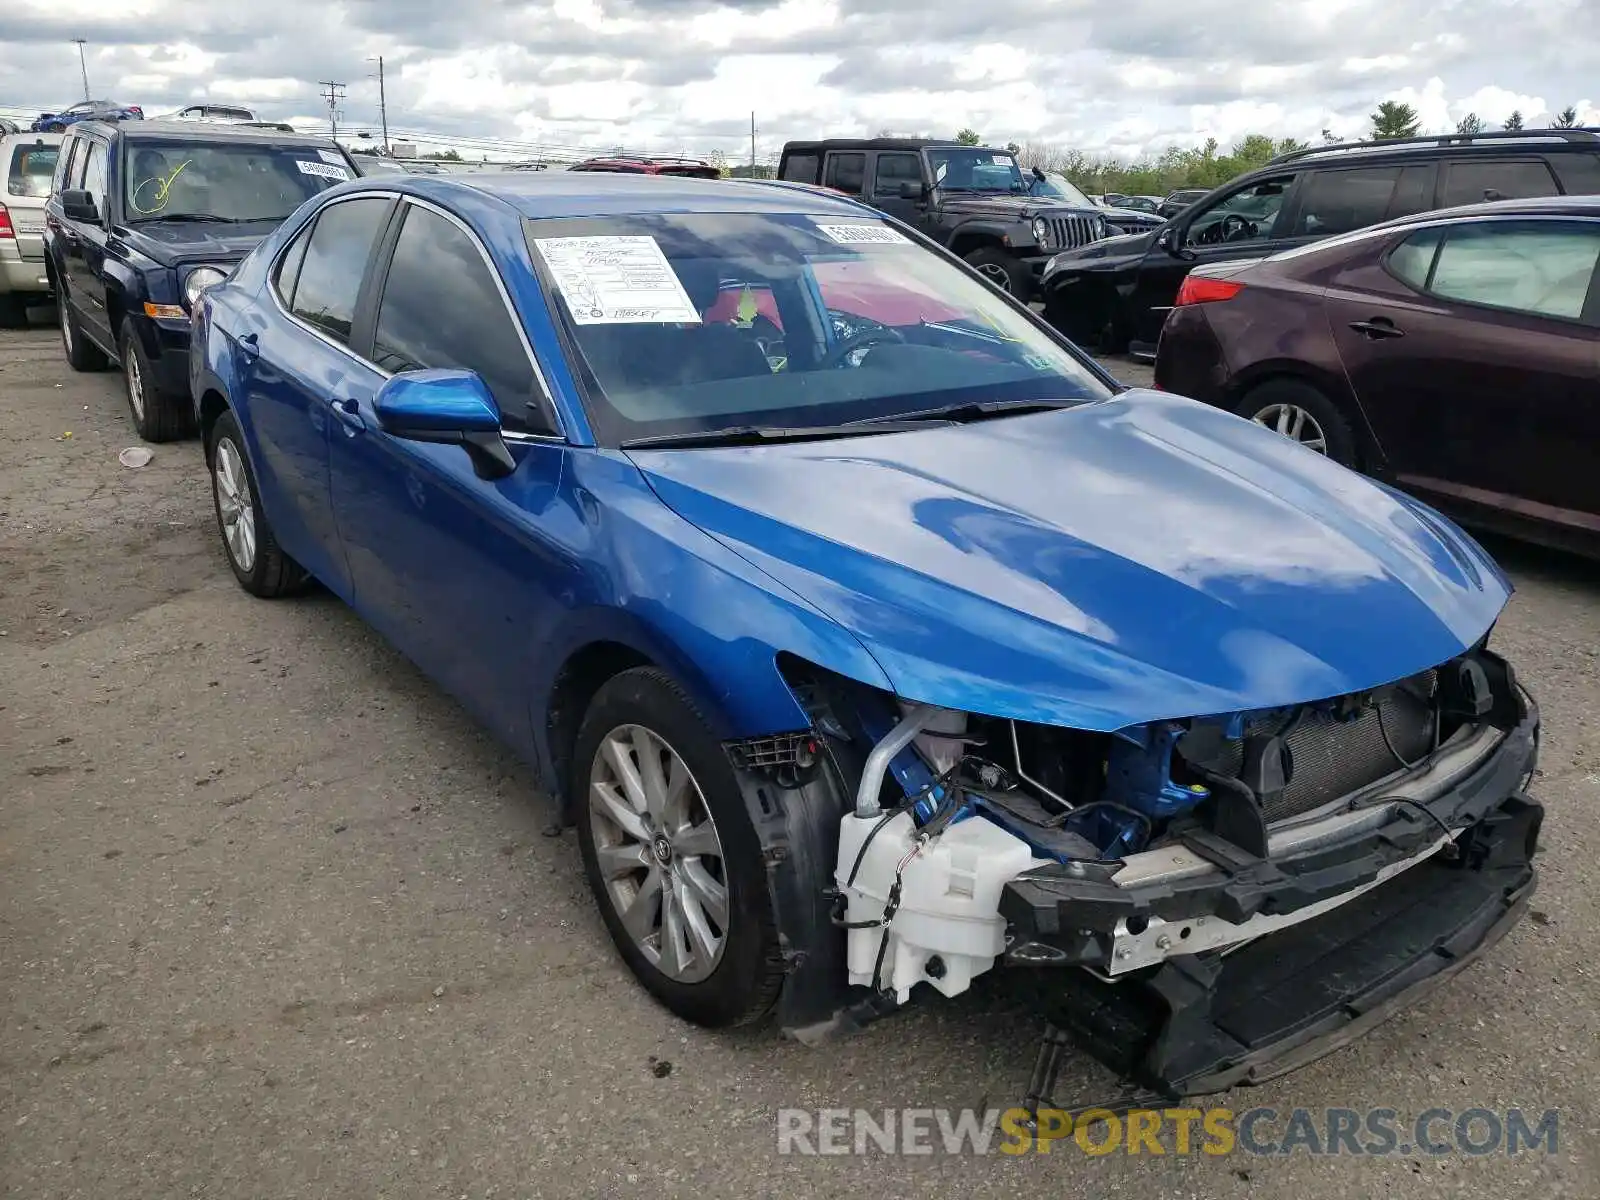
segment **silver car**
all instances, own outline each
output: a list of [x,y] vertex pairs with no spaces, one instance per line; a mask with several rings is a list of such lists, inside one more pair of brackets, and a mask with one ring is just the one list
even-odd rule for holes
[[0,325],[21,323],[25,318],[25,307],[45,302],[51,290],[46,274],[43,242],[44,210],[51,188],[63,135],[50,133],[21,133],[0,137],[0,170],[3,174],[3,188],[0,192]]

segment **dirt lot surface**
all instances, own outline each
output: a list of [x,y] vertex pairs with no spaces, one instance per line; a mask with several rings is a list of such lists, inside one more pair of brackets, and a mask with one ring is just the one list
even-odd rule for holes
[[[1040,1026],[1001,978],[990,977],[959,1003],[930,1004],[841,1044],[809,1050],[764,1031],[715,1036],[676,1022],[635,987],[609,946],[581,877],[574,835],[547,836],[549,816],[523,769],[332,597],[256,602],[235,586],[220,557],[198,444],[163,445],[141,470],[117,464],[133,437],[118,376],[70,374],[52,330],[0,333],[0,1185],[17,1197],[201,1197],[858,1196],[1399,1197],[1600,1196],[1596,1085],[1600,1077],[1600,805],[1600,568],[1497,542],[1520,590],[1496,637],[1542,702],[1547,729],[1537,793],[1549,807],[1536,912],[1484,961],[1364,1040],[1283,1081],[1219,1098],[1228,1107],[1388,1106],[1410,1117],[1431,1107],[1560,1110],[1558,1152],[1510,1157],[1108,1156],[1091,1161],[1069,1143],[1047,1156],[817,1158],[777,1154],[776,1109],[1005,1105],[1024,1092]],[[1109,1091],[1103,1073],[1074,1059],[1060,1094],[1083,1099]]]

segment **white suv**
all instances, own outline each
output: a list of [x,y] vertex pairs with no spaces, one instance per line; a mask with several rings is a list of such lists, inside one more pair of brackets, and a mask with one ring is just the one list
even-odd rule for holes
[[0,137],[0,249],[0,326],[24,323],[26,306],[45,303],[51,291],[46,273],[43,243],[44,210],[51,188],[63,135],[58,133],[19,133]]

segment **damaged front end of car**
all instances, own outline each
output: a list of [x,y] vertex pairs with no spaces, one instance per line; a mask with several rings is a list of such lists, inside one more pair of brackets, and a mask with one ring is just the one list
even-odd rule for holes
[[[995,966],[1033,969],[1051,1021],[1087,1051],[1141,1087],[1172,1099],[1264,1080],[1308,1062],[1359,1035],[1491,947],[1519,918],[1534,887],[1533,857],[1543,809],[1526,795],[1538,751],[1538,710],[1486,639],[1428,670],[1367,691],[1270,709],[1157,721],[1108,733],[1066,729],[912,703],[805,663],[788,661],[783,672],[812,720],[808,731],[729,746],[766,844],[775,902],[793,970],[778,1013],[786,1030],[808,1042],[856,1027],[904,1005],[919,983],[952,997]],[[792,862],[781,826],[836,820],[838,848],[832,864]],[[817,854],[816,839],[791,839],[794,849]]]

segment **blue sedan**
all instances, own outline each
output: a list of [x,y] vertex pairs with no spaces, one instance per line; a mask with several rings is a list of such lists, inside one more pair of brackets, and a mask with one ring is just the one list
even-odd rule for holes
[[195,304],[190,380],[228,566],[249,593],[276,598],[315,580],[343,599],[532,764],[577,831],[588,878],[621,958],[674,1013],[718,1027],[768,1015],[802,1038],[850,1028],[897,1008],[918,987],[954,996],[1000,962],[1051,966],[1089,1049],[1171,1092],[1213,1090],[1329,1049],[1492,945],[1523,912],[1541,810],[1522,790],[1533,770],[1538,712],[1488,638],[1511,589],[1474,541],[1427,507],[1248,422],[1172,395],[1125,390],[1035,316],[930,242],[850,198],[786,185],[553,173],[352,180],[310,200]]

